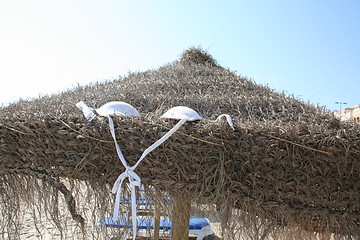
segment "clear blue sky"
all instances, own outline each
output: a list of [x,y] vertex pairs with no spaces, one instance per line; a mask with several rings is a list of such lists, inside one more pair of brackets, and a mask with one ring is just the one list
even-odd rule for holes
[[348,103],[346,107],[360,104],[360,0],[323,0],[227,1],[200,1],[188,0],[170,1],[70,0],[0,0],[0,103],[59,92],[72,87],[92,82],[113,79],[120,75],[125,75],[130,71],[153,69],[177,59],[182,51],[192,46],[200,46],[211,54],[222,65],[242,75],[250,77],[259,84],[265,84],[278,91],[285,91],[311,103],[326,106],[330,111],[340,108],[334,102],[339,101]]

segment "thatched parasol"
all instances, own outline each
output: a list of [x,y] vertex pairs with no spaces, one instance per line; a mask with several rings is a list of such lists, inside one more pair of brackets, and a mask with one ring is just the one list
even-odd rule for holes
[[[88,195],[96,198],[96,217],[111,210],[111,196],[108,192],[118,175],[124,171],[116,155],[106,119],[97,119],[89,124],[74,104],[84,100],[89,106],[98,107],[112,100],[124,101],[136,107],[141,114],[140,119],[114,118],[119,143],[129,163],[134,164],[144,150],[171,128],[176,122],[159,120],[160,115],[172,107],[181,105],[193,108],[206,120],[186,124],[166,142],[147,156],[137,169],[144,185],[152,186],[160,192],[165,192],[187,203],[191,198],[194,204],[215,206],[221,219],[224,237],[231,238],[239,232],[260,238],[279,236],[289,237],[289,232],[297,231],[297,236],[312,233],[323,235],[332,233],[340,237],[360,237],[360,130],[359,125],[339,121],[324,108],[312,106],[284,93],[278,93],[265,86],[261,86],[218,65],[212,57],[201,49],[191,48],[183,53],[179,60],[154,70],[131,74],[118,80],[81,87],[64,93],[28,101],[22,101],[0,109],[0,188],[2,219],[1,228],[6,229],[15,227],[7,222],[19,223],[16,217],[23,210],[20,203],[25,202],[29,206],[39,206],[46,202],[54,222],[60,226],[55,209],[58,202],[64,199],[73,219],[84,225],[86,209],[82,209],[78,199],[77,182],[84,184]],[[234,130],[224,123],[211,122],[221,113],[231,114],[234,122]],[[65,197],[54,198],[56,191]],[[239,223],[243,227],[235,228],[233,223]],[[44,188],[52,191],[44,194]],[[233,235],[225,233],[233,231]]]

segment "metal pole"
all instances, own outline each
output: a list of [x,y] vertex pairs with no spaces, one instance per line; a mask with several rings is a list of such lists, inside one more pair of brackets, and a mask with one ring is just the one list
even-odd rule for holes
[[[348,104],[345,102],[335,102],[335,104],[339,104],[340,108],[339,111],[340,121],[341,119],[342,111],[341,113],[342,109],[342,104]],[[346,115],[345,116],[346,118]]]

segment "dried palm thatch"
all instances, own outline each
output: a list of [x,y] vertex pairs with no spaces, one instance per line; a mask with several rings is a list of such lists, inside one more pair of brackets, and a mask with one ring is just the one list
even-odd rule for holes
[[218,66],[215,59],[208,53],[200,48],[197,48],[193,47],[183,52],[180,58],[180,62],[184,65],[188,65],[199,64],[214,66]]
[[[307,104],[294,98],[259,85],[218,65],[209,54],[200,49],[193,48],[184,52],[180,60],[151,71],[130,74],[126,77],[114,81],[82,87],[54,96],[44,97],[30,101],[21,101],[0,110],[0,189],[1,213],[0,228],[14,237],[21,229],[21,219],[23,208],[45,211],[60,231],[65,227],[60,203],[64,202],[73,217],[79,224],[78,232],[84,224],[111,212],[112,196],[108,192],[118,175],[124,170],[116,154],[106,119],[99,119],[88,124],[74,104],[82,100],[94,108],[113,100],[125,101],[136,107],[142,114],[139,119],[115,118],[115,124],[119,143],[129,164],[133,165],[144,150],[173,126],[175,122],[159,120],[159,116],[172,106],[183,105],[193,108],[204,117],[204,121],[186,124],[161,146],[147,156],[136,170],[145,186],[151,186],[160,191],[185,200],[191,199],[195,205],[216,209],[213,213],[222,219],[223,238],[230,239],[249,237],[253,239],[280,238],[286,239],[334,235],[340,238],[360,238],[360,125],[341,122],[324,109]],[[234,118],[235,130],[225,124],[212,122],[220,113],[228,113]],[[91,202],[94,209],[86,209]],[[83,235],[88,236],[89,232],[82,231]]]

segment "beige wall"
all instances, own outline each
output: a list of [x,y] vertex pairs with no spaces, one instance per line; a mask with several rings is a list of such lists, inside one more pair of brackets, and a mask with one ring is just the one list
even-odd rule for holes
[[360,123],[360,105],[356,105],[358,106],[355,106],[353,111],[352,118],[356,121]]
[[346,121],[348,120],[358,122],[360,123],[360,105],[357,105],[351,108],[346,108],[339,111],[334,112],[334,115],[342,120]]

